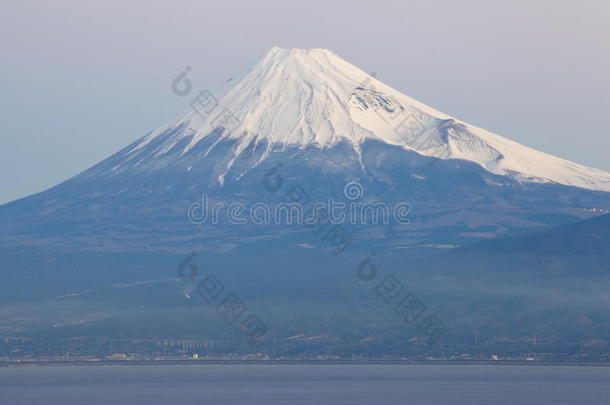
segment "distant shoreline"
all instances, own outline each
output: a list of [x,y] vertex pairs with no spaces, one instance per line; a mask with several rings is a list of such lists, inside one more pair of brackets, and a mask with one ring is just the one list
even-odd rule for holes
[[273,359],[269,360],[117,360],[110,360],[88,361],[84,360],[64,361],[28,361],[0,362],[0,367],[4,368],[13,367],[32,367],[55,366],[59,367],[76,366],[142,366],[153,365],[157,366],[180,365],[446,365],[450,366],[457,365],[487,365],[520,366],[583,366],[606,367],[610,366],[610,362],[581,362],[559,361],[512,361],[508,360],[484,361],[420,360],[376,360],[372,359],[364,360],[286,360]]

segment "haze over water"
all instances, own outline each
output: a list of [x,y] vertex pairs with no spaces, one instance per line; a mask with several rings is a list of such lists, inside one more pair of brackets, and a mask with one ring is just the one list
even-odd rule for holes
[[180,365],[176,366],[12,367],[0,369],[0,404],[180,404],[184,403],[217,404],[432,404],[438,405],[515,404],[606,404],[610,395],[610,367],[552,366],[437,365]]

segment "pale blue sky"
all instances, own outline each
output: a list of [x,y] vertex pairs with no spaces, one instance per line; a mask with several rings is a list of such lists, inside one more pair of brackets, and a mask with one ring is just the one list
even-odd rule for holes
[[330,49],[399,90],[442,111],[532,147],[594,167],[610,170],[608,112],[610,108],[610,2],[599,0],[567,1],[492,1],[486,0],[406,1],[164,1],[53,1],[3,0],[0,6],[1,95],[0,100],[0,204],[43,190],[87,168],[151,130],[188,112],[188,101],[174,96],[169,89],[172,78],[188,64],[194,69],[191,76],[196,88],[218,88],[229,78],[244,69],[271,46]]

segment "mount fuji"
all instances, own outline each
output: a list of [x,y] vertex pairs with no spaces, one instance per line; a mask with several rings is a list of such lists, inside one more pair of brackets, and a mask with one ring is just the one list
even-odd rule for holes
[[[248,71],[235,79],[217,94],[216,103],[230,111],[235,126],[220,136],[206,149],[207,154],[222,140],[235,141],[235,147],[224,163],[218,166],[217,182],[222,186],[236,159],[252,143],[265,145],[254,165],[259,164],[275,151],[290,148],[304,149],[311,146],[320,149],[330,149],[345,141],[358,156],[362,156],[362,144],[371,139],[428,157],[448,160],[458,159],[476,163],[490,173],[506,176],[524,182],[554,183],[594,190],[610,191],[610,173],[585,167],[529,148],[446,115],[402,94],[365,73],[327,49],[282,49],[274,47]],[[213,135],[219,127],[217,117],[195,111],[175,123],[152,132],[122,154],[123,160],[112,169],[134,168],[176,151],[182,156]],[[366,167],[363,163],[362,170],[366,174]]]
[[[526,233],[534,229],[567,223],[609,210],[610,174],[542,153],[461,121],[407,97],[325,49],[282,49],[274,47],[252,66],[217,92],[193,93],[192,112],[173,123],[157,129],[84,172],[48,190],[0,207],[3,246],[105,251],[190,251],[213,239],[216,250],[226,252],[265,235],[276,240],[299,229],[287,226],[280,232],[273,226],[194,226],[186,217],[187,208],[205,194],[218,201],[264,202],[277,203],[261,186],[261,179],[267,171],[281,163],[286,178],[296,180],[321,202],[330,197],[343,198],[344,185],[356,178],[365,190],[365,201],[392,204],[403,201],[410,205],[411,222],[387,227],[367,226],[356,233],[373,235],[374,243],[398,249],[460,245],[491,237]],[[273,248],[285,248],[295,243],[290,237]]]
[[[192,111],[179,120],[155,130],[87,170],[43,192],[0,206],[0,264],[3,274],[0,296],[5,304],[0,329],[14,334],[68,336],[130,331],[132,336],[177,336],[210,335],[209,325],[219,318],[212,312],[203,323],[199,307],[193,304],[191,288],[176,278],[176,266],[194,252],[203,273],[216,273],[243,298],[260,310],[279,335],[338,333],[349,341],[362,342],[397,322],[394,316],[354,279],[354,269],[364,257],[374,257],[380,271],[399,271],[408,260],[421,265],[433,254],[441,253],[445,259],[431,263],[445,263],[466,256],[459,247],[507,236],[514,239],[609,212],[610,173],[580,165],[532,149],[444,114],[400,93],[326,49],[270,49],[258,62],[217,91],[193,92],[183,71],[171,85],[176,94],[191,97]],[[252,212],[255,204],[275,207],[297,187],[311,201],[395,206],[408,204],[407,216],[402,221],[342,223],[353,241],[339,256],[325,237],[299,223],[193,222],[191,207],[203,208],[203,197],[210,205],[239,203]],[[447,316],[455,316],[457,341],[466,341],[482,316],[460,317],[460,301],[470,290],[475,276],[458,291],[452,280],[441,293],[421,293],[431,307],[448,291],[456,296],[445,307]],[[492,308],[501,325],[500,331],[530,332],[509,303]],[[439,270],[439,277],[411,273],[411,286],[422,287],[460,276],[456,272],[448,275]],[[548,249],[556,237],[538,245],[522,238],[520,244]],[[483,271],[507,254],[486,257]],[[577,260],[570,258],[570,276],[578,277]],[[401,325],[392,330],[397,345],[402,344]],[[526,320],[529,309],[523,300],[520,316]],[[470,297],[474,309],[480,307],[479,295]],[[553,256],[542,264],[546,268],[559,259]],[[528,266],[537,253],[527,252]],[[512,263],[510,268],[524,269],[521,262]],[[355,196],[349,192],[348,185],[357,185]],[[277,182],[269,187],[270,173]],[[563,280],[562,294],[570,288]]]

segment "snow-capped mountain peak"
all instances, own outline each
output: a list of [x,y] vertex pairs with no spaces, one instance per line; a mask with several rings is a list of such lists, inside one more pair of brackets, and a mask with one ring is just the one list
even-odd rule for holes
[[[349,142],[359,154],[362,142],[372,139],[413,151],[421,155],[442,159],[462,159],[475,162],[491,173],[508,176],[523,182],[551,182],[595,190],[610,191],[610,173],[581,165],[534,150],[435,110],[395,90],[326,49],[283,49],[274,46],[248,70],[232,80],[221,91],[204,95],[192,103],[194,111],[172,125],[158,129],[145,137],[127,153],[128,160],[154,144],[150,153],[157,157],[177,148],[184,154],[222,128],[222,137],[208,147],[211,151],[220,140],[234,140],[238,146],[230,151],[236,156],[227,160],[226,167],[218,176],[221,184],[234,159],[251,143],[265,141],[266,149],[260,159],[265,158],[277,148],[314,146],[320,148],[331,148],[344,141]],[[172,135],[160,143],[151,141],[172,131]]]

